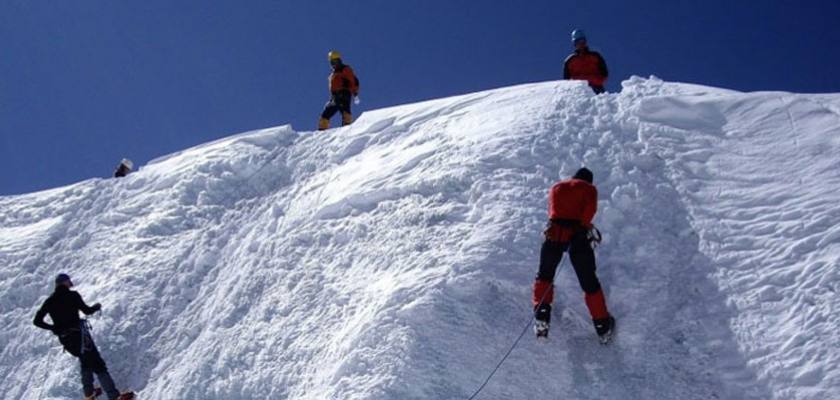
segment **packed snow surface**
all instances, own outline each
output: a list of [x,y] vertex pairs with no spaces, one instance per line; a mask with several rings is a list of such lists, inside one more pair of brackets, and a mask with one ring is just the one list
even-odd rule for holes
[[620,93],[596,96],[581,82],[536,83],[367,112],[351,126],[323,132],[295,132],[288,126],[245,133],[158,159],[123,179],[93,179],[50,191],[0,198],[0,399],[80,399],[77,361],[62,351],[54,337],[30,323],[37,308],[50,292],[53,275],[67,271],[88,303],[102,302],[103,312],[91,318],[94,336],[119,386],[136,390],[142,399],[466,399],[480,385],[530,320],[530,287],[536,270],[549,186],[584,165],[593,170],[600,195],[596,223],[606,238],[597,251],[599,274],[619,330],[612,345],[599,346],[574,275],[564,260],[559,273],[551,339],[539,343],[528,333],[478,399],[839,399],[840,379],[840,95],[806,95],[774,92],[746,93],[632,77]]

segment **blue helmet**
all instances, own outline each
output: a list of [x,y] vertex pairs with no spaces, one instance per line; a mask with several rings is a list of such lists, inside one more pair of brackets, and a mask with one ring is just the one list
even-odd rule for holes
[[579,40],[586,40],[586,36],[585,32],[581,29],[576,29],[572,31],[571,36],[572,42],[575,43]]
[[55,282],[56,286],[61,285],[65,283],[69,283],[70,286],[73,286],[70,276],[64,273],[63,273],[56,275]]

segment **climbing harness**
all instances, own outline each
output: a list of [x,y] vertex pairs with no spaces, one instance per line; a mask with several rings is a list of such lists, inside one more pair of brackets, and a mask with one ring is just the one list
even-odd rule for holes
[[81,319],[80,326],[80,333],[81,339],[80,350],[80,354],[83,355],[86,350],[92,350],[92,339],[90,335],[92,328],[90,324],[87,319]]
[[593,226],[590,230],[587,231],[587,238],[589,241],[593,250],[597,248],[600,244],[602,240],[602,234],[597,228]]

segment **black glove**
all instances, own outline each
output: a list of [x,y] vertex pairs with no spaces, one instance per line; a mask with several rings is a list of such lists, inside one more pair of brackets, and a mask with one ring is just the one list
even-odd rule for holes
[[93,309],[94,313],[100,311],[102,306],[101,305],[100,303],[95,303],[91,308]]
[[552,242],[560,242],[561,238],[562,231],[562,227],[554,224],[549,221],[546,228],[543,233],[546,240]]

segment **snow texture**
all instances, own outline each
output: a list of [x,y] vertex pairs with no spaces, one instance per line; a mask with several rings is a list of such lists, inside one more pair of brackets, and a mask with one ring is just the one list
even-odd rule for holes
[[622,93],[596,96],[578,81],[537,83],[367,112],[354,125],[324,132],[295,132],[288,126],[245,133],[155,160],[124,179],[94,179],[43,192],[0,198],[0,386],[0,399],[79,399],[77,360],[62,352],[55,338],[30,324],[35,311],[49,293],[54,274],[69,272],[87,303],[102,302],[103,312],[91,318],[95,338],[118,384],[148,399],[466,399],[481,383],[530,319],[530,287],[537,268],[548,186],[585,165],[593,170],[600,194],[597,224],[606,237],[597,252],[600,277],[619,330],[611,346],[599,346],[577,283],[565,259],[558,274],[553,328],[549,341],[523,340],[478,399],[839,399],[840,334],[838,328],[840,268],[840,95],[748,93],[634,77],[623,83]]

